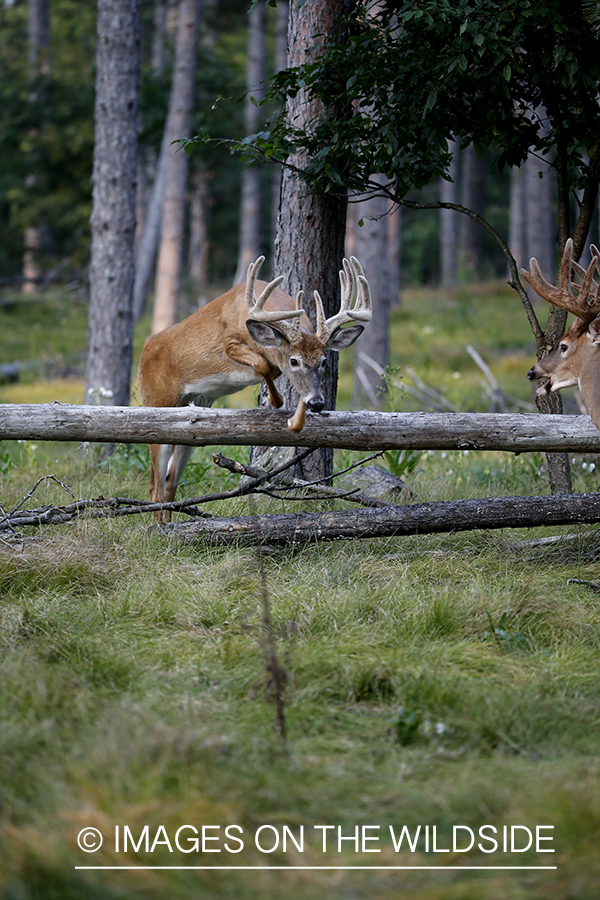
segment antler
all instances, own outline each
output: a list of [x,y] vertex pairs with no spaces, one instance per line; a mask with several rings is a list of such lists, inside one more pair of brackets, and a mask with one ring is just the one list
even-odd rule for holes
[[314,291],[316,308],[316,334],[319,339],[326,343],[335,330],[348,322],[355,321],[369,322],[372,317],[372,304],[369,286],[360,262],[354,257],[350,257],[350,262],[343,258],[343,268],[339,273],[341,289],[341,301],[339,313],[326,320],[322,301],[318,291]]
[[[304,312],[301,305],[303,292],[299,292],[296,298],[296,305],[294,310],[265,310],[264,306],[268,298],[284,279],[284,276],[279,276],[267,284],[257,299],[255,291],[255,285],[258,273],[265,257],[261,256],[255,262],[250,264],[248,268],[245,293],[248,310],[248,318],[268,323],[278,323],[279,328],[285,332],[286,336],[292,343],[300,337],[299,321]],[[285,320],[295,319],[291,324]]]
[[[566,242],[559,271],[558,286],[552,285],[543,278],[538,262],[534,257],[530,261],[530,272],[521,268],[520,273],[536,292],[540,296],[556,306],[574,314],[586,327],[600,312],[599,284],[592,278],[600,256],[598,249],[591,244],[592,260],[587,270],[572,260],[573,242],[570,237]],[[584,280],[581,285],[574,284],[571,280],[572,269]],[[572,287],[578,288],[578,295],[573,295]]]

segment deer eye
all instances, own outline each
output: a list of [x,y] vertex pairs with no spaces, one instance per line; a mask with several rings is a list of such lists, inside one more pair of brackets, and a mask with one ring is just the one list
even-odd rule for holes
[[295,368],[300,366],[300,361],[295,357],[290,357],[289,361],[291,368]]
[[565,343],[561,343],[559,346],[561,352],[564,353],[568,350],[568,347],[569,345]]
[[327,362],[325,357],[321,360],[320,365],[320,367],[323,368],[326,366],[326,362]]

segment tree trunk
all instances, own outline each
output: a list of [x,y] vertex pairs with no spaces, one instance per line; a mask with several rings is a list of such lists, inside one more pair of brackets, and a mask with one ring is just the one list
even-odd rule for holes
[[[237,284],[245,280],[249,265],[260,256],[261,208],[261,190],[262,170],[258,165],[244,167],[242,174],[238,263],[233,283]],[[258,2],[250,11],[248,15],[247,66],[246,69],[246,95],[244,103],[244,125],[246,136],[257,132],[262,113],[256,104],[264,95],[265,63],[265,11],[263,2]]]
[[446,413],[385,413],[369,411],[307,414],[305,428],[301,433],[288,430],[286,412],[279,410],[231,410],[200,407],[170,408],[132,407],[128,408],[98,407],[54,403],[50,404],[0,404],[0,440],[73,441],[178,444],[193,446],[246,446],[250,445],[295,447],[300,443],[309,448],[325,447],[365,451],[394,449],[496,451],[515,453],[561,450],[600,453],[600,434],[589,416],[553,416],[544,418],[536,414]]
[[[557,178],[559,247],[561,254],[571,231],[569,178],[566,154],[563,148],[563,139],[559,133],[557,143],[556,172]],[[565,453],[547,453],[547,460],[551,494],[572,493],[569,456]],[[552,305],[549,312],[546,329],[541,343],[537,349],[539,358],[552,350],[565,331],[567,316],[566,311]],[[536,394],[536,405],[542,414],[562,415],[562,399],[559,392],[545,394]],[[582,246],[574,245],[573,258],[578,261]]]
[[[287,63],[287,42],[289,15],[289,0],[278,0],[276,11],[275,36],[274,59],[274,72],[276,73],[284,69]],[[276,233],[281,181],[281,168],[275,165],[272,169],[272,200],[271,229],[272,239],[276,240]]]
[[128,406],[132,357],[132,297],[134,270],[138,108],[140,53],[139,0],[99,0],[98,7],[96,78],[95,135],[93,169],[93,207],[91,221],[92,234],[90,276],[90,297],[86,378],[86,403],[100,405]]
[[[156,257],[160,234],[164,191],[167,154],[171,151],[171,138],[167,130],[167,116],[158,157],[151,151],[145,161],[147,172],[146,177],[152,187],[144,190],[144,200],[143,215],[138,217],[136,239],[136,267],[133,300],[133,310],[134,322],[138,322],[143,315],[155,268]],[[154,0],[154,10],[151,55],[151,67],[154,75],[159,76],[164,70],[166,53],[165,48],[169,14],[174,8],[176,0]]]
[[[476,153],[472,144],[461,151],[462,170],[461,189],[462,197],[461,204],[481,215],[484,207],[484,184],[485,178],[484,161]],[[480,225],[469,216],[463,215],[460,220],[459,231],[460,248],[459,253],[459,262],[464,274],[468,280],[476,280],[482,277],[482,259],[483,231]]]
[[[49,65],[49,11],[48,0],[28,0],[28,58],[29,76],[32,84],[41,76],[48,75],[50,70]],[[24,236],[23,277],[23,283],[22,290],[24,294],[31,294],[38,290],[41,273],[39,262],[39,252],[42,241],[42,229],[35,224],[26,228]],[[28,186],[33,187],[36,180],[36,172],[30,172],[27,178]],[[30,95],[30,100],[35,100],[35,90]]]
[[555,250],[557,235],[552,206],[555,190],[552,180],[552,172],[547,165],[530,154],[523,168],[523,176],[526,243],[526,256],[523,265],[527,265],[530,257],[536,258],[544,275],[552,282],[555,269]]
[[362,264],[369,282],[373,305],[373,317],[356,347],[355,354],[355,372],[353,392],[353,406],[367,406],[373,409],[381,408],[386,384],[376,369],[370,365],[370,359],[383,369],[389,364],[389,321],[392,298],[390,288],[390,267],[388,226],[389,216],[385,216],[389,208],[389,201],[384,197],[375,197],[355,203],[359,226],[356,231],[355,254]]
[[[523,166],[519,167],[513,166],[510,171],[509,204],[509,229],[508,244],[518,268],[528,267],[528,253],[525,224],[525,192],[524,185],[525,171]],[[533,299],[537,296],[527,284],[528,295]],[[508,266],[507,271],[511,277]]]
[[401,305],[401,297],[402,281],[401,274],[402,208],[398,206],[390,212],[386,218],[388,241],[389,293],[392,307]]
[[190,206],[190,230],[188,260],[188,276],[192,287],[198,297],[197,305],[202,307],[207,301],[206,292],[208,277],[208,205],[209,201],[208,182],[208,174],[202,163],[195,165],[192,177],[192,188]]
[[[186,190],[189,158],[187,154],[176,146],[169,146],[166,160],[161,239],[159,248],[152,329],[154,333],[172,325],[177,321],[177,309],[181,280]],[[200,0],[180,0],[179,7],[174,72],[166,131],[170,142],[190,136],[196,62],[197,38]]]
[[[275,273],[286,277],[283,287],[294,297],[299,290],[304,289],[304,307],[313,323],[315,319],[314,289],[322,295],[326,317],[338,312],[340,302],[338,274],[343,256],[347,200],[345,196],[336,196],[314,191],[298,178],[284,171],[281,186],[274,268]],[[291,2],[288,36],[288,66],[298,66],[313,59],[324,42],[333,39],[341,19],[350,7],[350,0],[315,0],[302,6]],[[314,129],[322,112],[320,101],[310,101],[303,90],[288,103],[287,113],[297,128]],[[302,462],[297,475],[307,480],[332,474],[333,451],[326,449],[315,453]],[[334,409],[337,390],[337,354],[329,352],[323,382],[323,392],[327,409]],[[286,409],[294,410],[299,396],[287,381],[279,387]],[[302,169],[304,159],[300,154],[289,161]]]
[[524,528],[600,522],[600,493],[572,495],[567,499],[555,496],[505,497],[406,505],[381,509],[376,508],[206,519],[164,526],[164,534],[171,534],[188,543],[204,542],[221,546],[239,542],[250,544],[288,545],[316,541],[369,539],[484,529]]
[[[458,271],[457,242],[457,230],[459,223],[458,215],[453,209],[441,209],[440,214],[440,255],[441,285],[445,288],[456,287]],[[449,171],[452,181],[441,180],[440,189],[440,201],[455,204],[459,202],[459,158],[460,148],[457,141],[453,141],[448,143],[452,155]]]

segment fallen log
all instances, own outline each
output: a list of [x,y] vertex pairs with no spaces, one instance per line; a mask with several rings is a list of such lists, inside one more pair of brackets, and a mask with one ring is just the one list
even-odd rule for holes
[[298,434],[287,429],[288,410],[216,410],[198,407],[172,408],[106,407],[54,404],[0,404],[0,439],[124,443],[168,443],[198,446],[215,445],[240,445],[326,447],[361,450],[412,449],[467,450],[502,450],[516,453],[534,451],[600,452],[600,434],[588,416],[542,416],[538,414],[434,413],[328,412],[307,415],[305,428]]
[[600,522],[600,493],[585,494],[494,498],[414,504],[396,507],[321,512],[222,518],[159,526],[163,534],[172,535],[187,543],[207,543],[213,545],[226,545],[238,542],[247,544],[290,545],[308,542],[387,537],[484,529],[521,528]]

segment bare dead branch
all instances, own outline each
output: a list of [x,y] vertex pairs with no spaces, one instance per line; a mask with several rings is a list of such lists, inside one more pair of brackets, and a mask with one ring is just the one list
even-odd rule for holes
[[[362,493],[358,488],[346,491],[336,489],[325,484],[326,479],[318,479],[310,482],[295,478],[290,478],[284,482],[266,487],[254,487],[253,493],[260,493],[278,499],[285,493],[285,500],[299,501],[306,500],[309,493],[312,500],[329,499],[341,499],[360,504],[367,507],[386,507],[392,504]],[[213,458],[215,464],[237,474],[248,476],[258,479],[266,475],[274,475],[265,470],[251,466],[247,466],[226,457],[219,453],[214,453]],[[337,477],[350,471],[382,455],[380,452],[358,461],[340,472],[334,473],[331,477]],[[294,495],[287,493],[295,489],[304,493]]]

